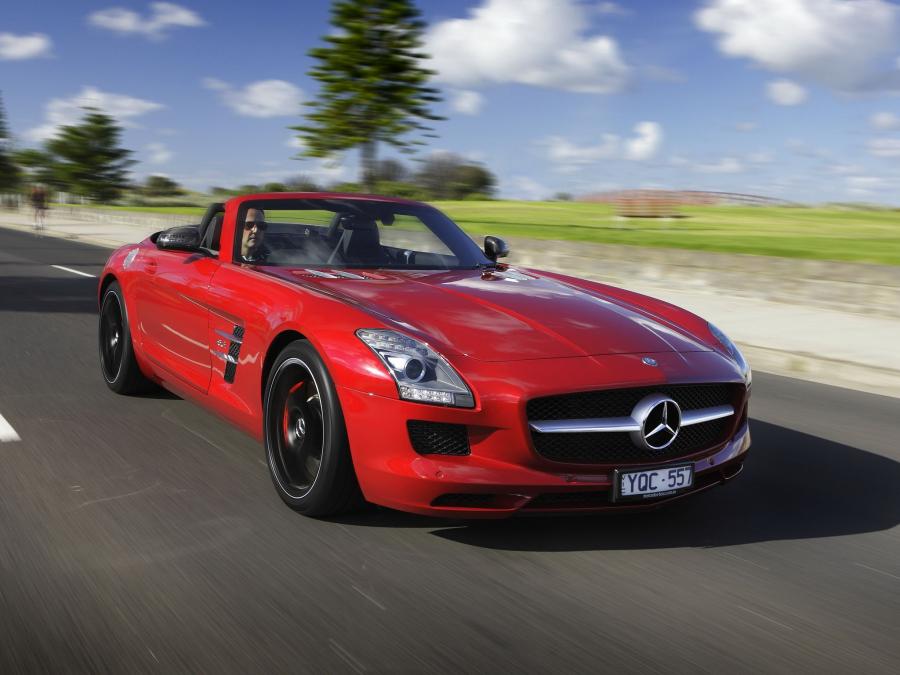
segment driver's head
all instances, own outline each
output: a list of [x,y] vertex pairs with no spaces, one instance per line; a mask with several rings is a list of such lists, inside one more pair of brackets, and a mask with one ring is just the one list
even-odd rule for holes
[[264,211],[261,209],[250,208],[246,213],[243,226],[241,250],[241,255],[245,258],[253,257],[264,241],[266,225]]

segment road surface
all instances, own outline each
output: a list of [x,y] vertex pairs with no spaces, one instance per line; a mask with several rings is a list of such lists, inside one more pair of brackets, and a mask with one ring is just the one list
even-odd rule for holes
[[516,520],[481,524],[434,520],[378,509],[333,521],[308,520],[284,507],[273,490],[257,443],[190,403],[164,394],[141,398],[117,397],[105,387],[97,364],[95,279],[109,250],[0,228],[0,672],[278,672],[316,673],[519,672],[899,672],[900,656],[900,401],[757,373],[752,406],[754,445],[745,472],[734,482],[663,511],[640,515]]

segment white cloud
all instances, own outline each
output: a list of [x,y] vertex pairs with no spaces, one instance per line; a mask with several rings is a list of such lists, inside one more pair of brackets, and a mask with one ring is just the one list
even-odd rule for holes
[[808,96],[806,89],[798,84],[789,80],[783,79],[767,83],[766,88],[766,92],[769,99],[778,105],[787,106],[794,106],[805,102]]
[[345,165],[343,156],[338,155],[333,158],[327,158],[319,160],[316,166],[311,173],[318,180],[322,182],[338,182],[347,180],[350,172],[347,166]]
[[614,134],[604,134],[602,142],[597,145],[576,144],[561,136],[552,136],[541,143],[546,146],[548,159],[561,167],[575,169],[579,166],[594,163],[601,160],[616,158],[620,153],[620,138]]
[[847,187],[849,192],[858,195],[868,195],[876,191],[888,188],[887,182],[883,178],[872,176],[857,175],[855,176],[848,176],[846,180]]
[[693,165],[693,170],[700,173],[723,174],[732,174],[744,172],[744,165],[737,159],[733,157],[725,157],[716,162],[710,163],[700,163]]
[[739,122],[734,125],[735,130],[744,133],[748,133],[753,131],[757,129],[758,125],[756,122],[745,121],[747,122]]
[[135,11],[120,7],[115,7],[95,12],[89,15],[88,21],[91,25],[123,34],[137,34],[154,39],[164,39],[170,29],[181,27],[198,27],[206,25],[204,20],[194,11],[179,5],[167,2],[155,2],[150,5],[152,12],[145,18]]
[[870,119],[870,123],[872,127],[878,130],[887,131],[900,129],[900,116],[890,112],[879,112],[872,115]]
[[633,129],[636,134],[635,138],[627,140],[625,144],[625,158],[630,160],[639,161],[643,161],[652,158],[656,153],[662,142],[663,136],[662,128],[660,124],[655,122],[645,121],[637,124]]
[[163,108],[163,104],[122,94],[104,92],[92,86],[85,86],[81,92],[69,98],[56,98],[48,102],[45,107],[45,123],[26,132],[25,136],[34,141],[42,141],[51,138],[60,126],[75,124],[82,118],[86,107],[94,108],[114,118],[124,126],[134,126],[132,119]]
[[39,33],[28,35],[17,35],[10,33],[0,33],[0,60],[21,60],[49,56],[51,52],[52,42],[47,35]]
[[606,35],[586,35],[590,24],[587,9],[575,0],[485,0],[471,11],[469,18],[445,20],[434,25],[426,35],[426,49],[432,56],[430,67],[436,71],[438,81],[458,87],[469,87],[491,83],[519,83],[585,93],[609,93],[621,90],[629,80],[630,68],[622,59],[616,41]]
[[593,8],[597,14],[604,15],[611,15],[626,16],[630,14],[630,11],[624,8],[620,5],[614,2],[601,2]]
[[835,164],[831,164],[826,167],[826,171],[831,174],[840,175],[844,175],[858,173],[864,170],[862,166],[855,164],[837,163]]
[[516,199],[535,200],[541,200],[546,198],[548,194],[548,190],[541,184],[529,177],[523,176],[515,176],[510,179],[509,197]]
[[468,90],[457,90],[452,93],[452,98],[450,103],[453,110],[462,114],[471,115],[477,115],[480,111],[484,102],[483,96],[476,91]]
[[205,78],[202,84],[207,88],[219,92],[224,103],[239,115],[263,118],[297,115],[301,112],[301,105],[303,98],[303,92],[293,84],[282,80],[264,80],[251,83],[243,88],[236,89],[226,82],[213,78]]
[[750,153],[747,157],[747,163],[759,165],[771,163],[775,161],[775,156],[773,152],[769,150],[762,150]]
[[299,153],[305,151],[307,147],[307,145],[303,138],[296,136],[292,136],[286,141],[285,145],[289,148],[295,149]]
[[840,90],[850,90],[869,87],[877,76],[883,59],[896,54],[896,49],[900,8],[886,0],[709,0],[704,8],[695,13],[694,20],[699,29],[718,34],[718,50],[731,57],[745,57],[774,72],[789,73]]
[[644,121],[635,125],[633,129],[635,137],[623,139],[616,134],[606,133],[602,135],[602,140],[598,145],[578,144],[560,136],[552,136],[538,143],[545,147],[548,159],[556,165],[559,172],[576,172],[580,166],[591,164],[601,160],[624,159],[635,161],[643,161],[654,157],[662,143],[663,135],[662,126],[658,122]]
[[174,155],[170,149],[165,144],[156,142],[152,142],[145,145],[145,150],[148,154],[148,162],[152,164],[164,164],[170,161]]
[[867,146],[870,154],[877,157],[890,158],[900,157],[900,138],[881,137],[869,140]]

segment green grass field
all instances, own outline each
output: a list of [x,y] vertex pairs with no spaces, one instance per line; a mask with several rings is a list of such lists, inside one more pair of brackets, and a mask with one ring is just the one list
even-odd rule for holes
[[[727,206],[685,207],[681,211],[682,218],[668,219],[616,219],[612,206],[569,202],[461,201],[434,203],[471,234],[608,243],[831,260],[869,262],[900,266],[900,210],[879,210],[797,207],[759,207]],[[133,211],[181,214],[200,217],[204,209],[185,207],[105,207]]]

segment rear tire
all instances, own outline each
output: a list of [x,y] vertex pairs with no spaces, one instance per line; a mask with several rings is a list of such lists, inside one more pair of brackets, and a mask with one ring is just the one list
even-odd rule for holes
[[101,372],[108,387],[116,393],[127,395],[144,392],[152,385],[141,371],[135,357],[124,297],[120,285],[114,281],[105,290],[101,304],[98,334]]
[[352,510],[363,502],[353,467],[343,415],[334,384],[320,356],[307,341],[297,340],[288,345],[277,357],[267,378],[264,402],[264,439],[267,463],[273,483],[281,499],[290,507],[307,516],[321,517],[334,515]]

